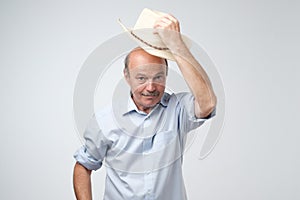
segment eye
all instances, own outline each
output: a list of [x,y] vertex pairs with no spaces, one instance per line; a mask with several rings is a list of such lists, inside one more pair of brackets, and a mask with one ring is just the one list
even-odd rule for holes
[[139,76],[135,78],[137,79],[137,81],[142,84],[143,82],[144,84],[147,80],[147,78],[143,76]]
[[159,82],[163,80],[164,77],[161,75],[157,75],[159,76],[154,77],[154,81],[155,81]]
[[138,80],[141,81],[145,80],[145,77],[137,77]]

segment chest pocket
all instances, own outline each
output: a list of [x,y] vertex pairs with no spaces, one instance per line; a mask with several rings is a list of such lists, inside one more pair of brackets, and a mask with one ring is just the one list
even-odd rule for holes
[[174,131],[163,131],[156,133],[153,137],[153,150],[156,151],[164,149],[162,148],[167,148],[171,146],[172,145],[176,144],[178,141],[178,137],[176,132]]

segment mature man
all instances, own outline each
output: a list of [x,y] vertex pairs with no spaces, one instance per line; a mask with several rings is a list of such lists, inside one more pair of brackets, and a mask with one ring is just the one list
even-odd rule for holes
[[150,54],[142,48],[135,48],[128,55],[125,61],[124,76],[131,89],[130,94],[124,105],[117,108],[110,107],[95,114],[85,132],[86,144],[75,153],[76,163],[74,169],[74,188],[77,199],[82,200],[92,200],[91,183],[91,172],[100,168],[105,160],[107,174],[104,199],[109,200],[149,199],[162,200],[185,200],[186,196],[182,174],[182,156],[184,149],[185,136],[190,131],[198,127],[215,114],[216,97],[207,74],[191,53],[182,39],[178,20],[171,15],[166,14],[156,20],[153,33],[158,35],[172,54],[191,92],[189,93],[169,94],[165,93],[165,88],[167,73],[167,59]]

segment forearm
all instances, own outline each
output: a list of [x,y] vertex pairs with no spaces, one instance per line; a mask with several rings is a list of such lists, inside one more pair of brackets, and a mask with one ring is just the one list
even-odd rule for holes
[[176,60],[177,64],[180,69],[183,76],[195,98],[195,115],[198,117],[206,117],[215,108],[217,99],[213,90],[212,85],[209,78],[207,74],[198,61],[194,57],[184,43],[177,43],[176,47],[172,48],[172,52]]
[[165,44],[169,49],[173,55],[181,71],[183,76],[195,98],[195,115],[200,118],[205,117],[210,114],[216,105],[216,97],[213,90],[210,80],[206,73],[198,61],[194,57],[186,46],[182,39],[180,32],[180,28],[179,23],[177,19],[171,15],[165,15],[160,18],[155,22],[154,27],[156,30],[154,33],[158,34]]
[[77,163],[76,163],[74,167],[73,178],[73,184],[75,193],[77,200],[92,200],[91,180],[91,171],[82,166],[81,164]]

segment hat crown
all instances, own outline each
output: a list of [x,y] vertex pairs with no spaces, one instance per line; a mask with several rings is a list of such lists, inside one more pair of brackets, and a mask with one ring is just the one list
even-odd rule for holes
[[[173,55],[168,48],[161,39],[159,35],[153,33],[153,28],[155,24],[155,23],[158,19],[167,14],[162,12],[153,10],[146,8],[144,8],[140,14],[135,25],[133,29],[127,28],[122,24],[120,20],[119,19],[119,23],[126,32],[128,32],[130,37],[142,48],[147,52],[152,55],[156,56],[170,60],[175,60],[174,56]],[[183,36],[182,38],[185,43],[189,48],[191,44],[188,38]]]
[[134,29],[140,29],[153,28],[154,24],[155,24],[156,20],[166,14],[158,11],[151,10],[145,7],[139,16],[136,23],[134,27]]

